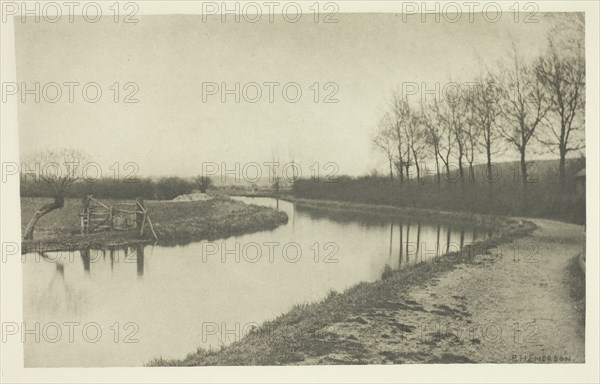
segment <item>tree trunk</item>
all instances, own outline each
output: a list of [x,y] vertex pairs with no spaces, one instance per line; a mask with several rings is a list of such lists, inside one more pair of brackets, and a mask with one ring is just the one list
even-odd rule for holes
[[417,185],[421,185],[420,168],[417,156],[416,151],[413,150],[413,157],[415,162],[415,166],[417,177]]
[[406,172],[405,177],[406,182],[409,183],[410,181],[410,167],[411,163],[410,150],[407,143],[407,159],[405,163]]
[[458,160],[459,172],[461,184],[464,183],[464,172],[462,160],[462,154],[459,154]]
[[494,188],[493,183],[492,166],[491,149],[491,145],[488,143],[486,146],[487,170],[486,168],[488,187],[488,201],[490,205],[493,200],[493,190]]
[[438,154],[436,153],[435,159],[436,161],[436,182],[439,187],[441,180],[441,178],[439,162]]
[[399,174],[400,184],[403,184],[404,180],[403,169],[404,164],[401,150],[401,144],[399,144],[398,147],[399,154],[398,157],[398,166]]
[[33,240],[33,235],[35,226],[40,218],[46,214],[56,209],[62,208],[64,205],[64,198],[61,196],[56,196],[54,202],[45,205],[40,208],[34,215],[28,224],[25,232],[24,239],[27,240]]
[[474,172],[473,161],[470,161],[469,164],[469,170],[470,174],[469,175],[470,181],[474,183],[475,181],[475,176]]
[[520,149],[520,160],[521,176],[523,184],[527,184],[527,172],[526,157],[525,148]]
[[392,181],[394,180],[393,173],[393,159],[391,158],[389,158],[389,166],[390,176],[390,180]]
[[566,191],[565,190],[566,184],[566,151],[565,149],[561,147],[560,150],[559,172],[560,187],[562,192]]
[[487,146],[486,148],[487,164],[487,174],[488,182],[491,183],[492,183],[492,165],[491,154],[491,150],[490,146]]
[[520,213],[523,215],[527,214],[528,210],[527,187],[527,168],[526,161],[525,146],[520,151],[520,165],[522,181],[522,186],[521,208]]

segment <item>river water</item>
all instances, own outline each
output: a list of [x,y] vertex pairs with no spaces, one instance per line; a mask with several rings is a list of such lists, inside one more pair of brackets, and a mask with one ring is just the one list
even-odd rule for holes
[[113,366],[141,366],[156,357],[182,358],[199,348],[218,348],[239,339],[253,327],[288,311],[295,305],[322,299],[332,291],[341,291],[359,282],[379,280],[386,266],[396,269],[432,260],[448,250],[458,250],[462,245],[487,238],[492,234],[478,228],[427,223],[370,215],[351,214],[295,207],[294,203],[267,198],[238,198],[243,202],[277,208],[288,213],[289,223],[272,230],[232,237],[222,240],[196,242],[181,246],[142,246],[116,250],[95,250],[47,253],[44,258],[34,253],[25,255],[23,300],[25,329],[20,330],[24,339],[25,367],[74,366],[100,367]]

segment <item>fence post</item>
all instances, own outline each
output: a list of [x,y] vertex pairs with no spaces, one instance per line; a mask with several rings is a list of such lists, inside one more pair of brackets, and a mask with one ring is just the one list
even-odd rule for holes
[[89,233],[90,227],[91,214],[92,210],[92,204],[88,205],[88,208],[86,216],[86,228],[85,232],[88,233]]
[[136,228],[137,230],[141,230],[144,220],[145,213],[143,212],[145,209],[144,202],[143,198],[136,198],[136,202],[141,206],[139,207],[136,206]]
[[89,197],[90,196],[85,196],[82,201],[82,209],[80,213],[80,223],[81,227],[80,230],[81,234],[87,233],[86,232],[86,227],[87,223],[86,223],[88,212],[90,202]]
[[110,205],[109,222],[110,230],[114,230],[114,223],[113,225],[114,219],[114,206],[112,205]]

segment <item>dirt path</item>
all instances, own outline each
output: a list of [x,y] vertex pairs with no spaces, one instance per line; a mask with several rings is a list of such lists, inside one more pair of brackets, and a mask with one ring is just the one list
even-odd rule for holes
[[353,363],[395,363],[428,362],[450,363],[455,362],[522,363],[561,362],[584,362],[584,330],[570,297],[566,279],[568,263],[581,251],[583,236],[582,226],[547,220],[534,219],[535,224],[539,227],[532,235],[501,246],[487,255],[477,255],[473,263],[465,263],[422,286],[411,288],[395,306],[362,313],[349,320],[332,325],[327,330],[340,338],[353,341],[362,348],[360,355],[338,351],[327,355],[305,360],[302,364]]

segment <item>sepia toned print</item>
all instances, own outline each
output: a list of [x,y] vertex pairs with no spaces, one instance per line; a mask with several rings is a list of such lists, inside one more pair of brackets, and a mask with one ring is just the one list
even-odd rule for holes
[[596,164],[585,156],[599,144],[588,140],[590,77],[588,12],[548,10],[536,2],[493,3],[403,2],[388,12],[366,5],[357,12],[343,2],[197,2],[191,12],[161,12],[164,2],[91,3],[2,2],[2,23],[14,33],[15,81],[2,81],[2,104],[17,106],[18,161],[1,160],[3,184],[19,186],[21,240],[2,237],[2,264],[18,262],[23,285],[11,288],[22,296],[22,318],[2,317],[2,343],[22,344],[23,368],[60,368],[393,365],[561,364],[582,366],[589,361],[590,300],[585,278],[590,271],[586,241],[589,234],[590,184],[598,182]]

